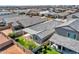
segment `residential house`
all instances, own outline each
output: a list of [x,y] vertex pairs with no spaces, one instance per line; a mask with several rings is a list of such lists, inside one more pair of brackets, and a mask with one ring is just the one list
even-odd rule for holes
[[24,16],[20,18],[19,17],[18,23],[25,28],[25,27],[29,27],[43,22],[47,21],[47,19],[46,18],[42,18],[38,16],[31,16],[33,17],[28,16]]
[[52,20],[48,21],[47,21],[43,23],[32,26],[24,29],[22,30],[32,35],[32,37],[36,42],[41,43],[48,39],[54,32],[54,28],[60,24],[61,24],[63,23],[58,21]]
[[79,25],[78,27],[79,23],[79,20],[77,19],[73,19],[72,21],[66,22],[65,23],[60,25],[55,28],[55,34],[53,35],[52,36],[49,40],[58,46],[58,49],[57,50],[61,51],[59,52],[70,54],[79,53]]
[[51,13],[47,10],[45,11],[40,11],[39,14],[41,16],[48,16],[49,13]]
[[71,14],[67,16],[67,19],[70,20],[79,18],[79,12],[77,12],[72,14]]
[[5,20],[3,19],[1,19],[0,22],[0,32],[2,32],[6,35],[8,36],[9,34],[10,33],[14,30],[12,30],[12,25],[11,24],[7,24]]

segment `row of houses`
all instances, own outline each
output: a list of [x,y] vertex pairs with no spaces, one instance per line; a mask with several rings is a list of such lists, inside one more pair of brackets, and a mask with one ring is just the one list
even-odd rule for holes
[[[16,32],[21,31],[23,31],[27,33],[31,34],[31,35],[34,40],[35,41],[40,44],[41,44],[47,40],[51,41],[52,43],[57,45],[58,49],[57,50],[63,53],[79,53],[78,43],[79,37],[78,38],[79,34],[78,35],[79,29],[78,27],[79,23],[79,19],[74,19],[70,21],[64,23],[64,22],[59,21],[55,19],[56,20],[51,20],[47,21],[47,18],[42,18],[39,16],[32,16],[20,15],[16,15],[18,16],[13,16],[9,17],[11,16],[7,17],[2,17],[4,18],[0,19],[0,32],[1,32],[7,35],[6,33],[14,31]],[[6,43],[2,45],[1,44],[1,49],[7,45],[7,43]],[[6,31],[4,30],[8,28],[10,28],[9,30],[10,31],[7,30]],[[8,46],[10,44],[9,42]],[[5,39],[4,41],[6,41]],[[12,30],[12,31],[11,31],[10,30]],[[12,40],[11,41],[12,43]]]
[[0,16],[9,15],[14,14],[12,12],[6,11],[8,12],[5,11],[1,11],[0,14]]
[[[66,19],[68,15],[72,14],[76,12],[76,9],[72,9],[74,10],[71,9],[69,10],[65,10],[64,12],[60,12],[58,13],[53,11],[51,12],[48,10],[44,11],[40,11],[39,14],[39,15],[50,16],[53,18],[57,18]],[[61,10],[63,9],[61,8],[60,8]]]
[[[5,29],[6,27],[8,27],[8,26],[11,27],[13,31],[18,31],[18,30],[21,30],[29,33],[32,34],[33,40],[35,38],[35,39],[37,42],[41,43],[46,40],[46,39],[50,37],[51,34],[55,31],[51,29],[54,29],[58,25],[63,23],[61,21],[51,20],[50,21],[47,21],[47,18],[42,18],[38,16],[32,16],[31,18],[30,16],[20,15],[20,16],[14,16],[14,17],[6,17],[6,18],[3,18],[1,22],[3,24],[3,22],[4,22],[4,26],[2,26],[3,29]],[[15,29],[18,28],[18,30]],[[47,38],[44,37],[47,37]],[[6,26],[6,25],[8,25]],[[20,28],[22,28],[20,29]],[[46,34],[44,35],[44,34]],[[4,21],[5,21],[5,22]],[[37,39],[36,39],[37,38]],[[45,39],[44,38],[45,38]],[[40,40],[41,39],[41,40]]]
[[[32,18],[31,16],[26,16],[26,15],[8,15],[8,16],[2,16],[2,18],[0,19],[0,32],[3,33],[3,35],[6,35],[8,37],[9,34],[15,31],[17,31],[16,28],[18,28],[18,27],[21,28],[22,27],[22,28],[26,28],[31,26],[33,26],[37,24],[39,24],[44,22],[48,20],[44,18],[42,18],[38,16],[33,16]],[[0,42],[2,42],[2,40],[5,41],[4,43],[0,43],[0,48],[2,48],[0,49],[0,53],[3,53],[3,54],[32,54],[34,52],[30,51],[30,50],[26,49],[20,45],[19,45],[14,41],[12,39],[11,40],[8,40],[8,39],[10,39],[10,38],[7,38],[8,41],[6,41],[6,38],[1,38],[1,36],[0,36]],[[23,37],[27,37],[28,35],[28,34]],[[13,49],[14,47],[15,49]],[[20,30],[20,29],[17,29]],[[29,37],[28,37],[29,38]]]
[[24,28],[32,26],[46,21],[48,20],[46,18],[42,18],[38,16],[32,16],[32,17],[24,15],[13,15],[15,16],[12,15],[10,16],[8,16],[1,18],[0,23],[3,24],[7,23],[8,24],[12,24],[13,28],[15,29],[20,28]]

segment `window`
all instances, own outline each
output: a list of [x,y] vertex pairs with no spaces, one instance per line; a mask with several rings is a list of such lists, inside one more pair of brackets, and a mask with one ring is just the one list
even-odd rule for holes
[[58,45],[58,49],[61,49],[61,47],[62,46]]
[[75,15],[72,15],[72,18],[79,18]]
[[76,39],[76,34],[72,32],[69,32],[68,35],[69,38]]

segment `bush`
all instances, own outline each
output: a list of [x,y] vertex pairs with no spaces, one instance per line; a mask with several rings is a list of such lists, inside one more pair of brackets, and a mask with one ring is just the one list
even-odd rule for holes
[[12,38],[15,38],[16,37],[16,33],[14,32],[12,33],[11,33],[8,35]]
[[23,34],[19,33],[11,32],[13,33],[11,33],[8,35],[12,38],[16,38],[15,39]]
[[30,39],[28,40],[21,36],[19,37],[18,38],[17,42],[18,42],[26,48],[32,50],[38,46]]

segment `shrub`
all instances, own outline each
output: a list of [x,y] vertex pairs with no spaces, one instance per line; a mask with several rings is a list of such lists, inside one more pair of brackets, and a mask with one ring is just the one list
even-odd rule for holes
[[16,37],[16,33],[14,32],[12,33],[11,33],[8,35],[12,38],[15,38]]
[[[44,54],[59,54],[59,52],[55,50],[55,49],[50,47],[50,45],[43,45],[42,44],[41,49],[37,50],[39,51],[39,53]],[[38,53],[37,53],[37,54],[38,54]]]
[[19,36],[17,42],[18,42],[26,48],[31,50],[37,47],[37,46],[30,38],[29,40],[24,38],[25,37],[20,36],[20,38]]

